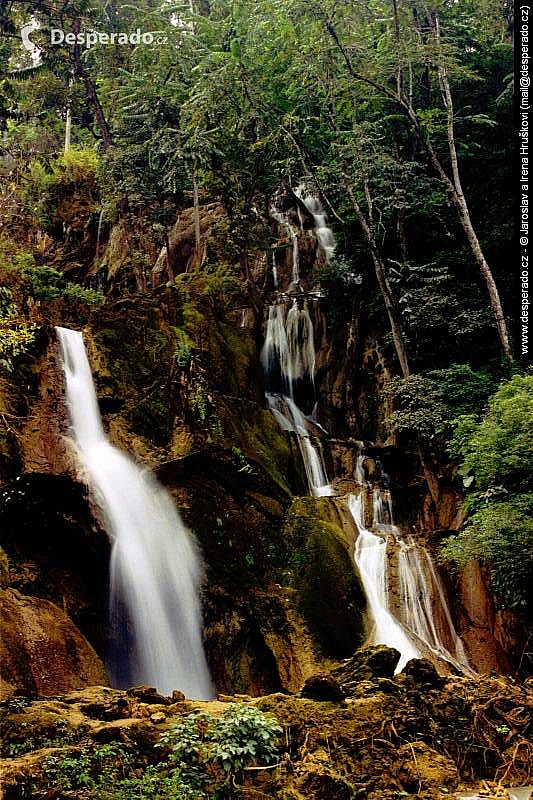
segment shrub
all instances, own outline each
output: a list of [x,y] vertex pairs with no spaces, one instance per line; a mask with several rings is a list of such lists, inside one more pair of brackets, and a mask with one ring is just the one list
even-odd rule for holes
[[104,301],[104,297],[103,293],[90,288],[84,287],[79,284],[68,282],[61,295],[68,301],[76,301],[91,305],[99,305]]
[[14,360],[18,357],[27,353],[35,340],[36,326],[28,323],[20,316],[17,308],[13,301],[11,291],[6,287],[0,287],[0,366],[9,371],[13,371]]
[[202,800],[232,796],[235,776],[250,763],[260,761],[269,764],[278,757],[278,737],[282,730],[273,716],[264,713],[252,706],[237,704],[230,707],[218,717],[203,711],[196,711],[185,717],[178,717],[168,731],[162,735],[158,746],[167,752],[159,763],[143,766],[135,762],[132,754],[122,745],[115,742],[48,756],[43,763],[43,770],[48,786],[67,792],[80,790],[95,800]]
[[283,731],[273,716],[264,713],[250,705],[236,704],[225,710],[221,716],[216,717],[204,711],[194,712],[186,717],[178,719],[161,738],[161,746],[170,747],[170,760],[174,766],[174,772],[192,787],[203,789],[212,784],[219,789],[230,784],[230,779],[252,762],[261,761],[268,764],[274,761],[278,754],[278,737]]
[[504,607],[525,611],[533,607],[531,587],[531,575],[533,568],[533,479],[531,469],[533,458],[533,374],[517,375],[502,385],[490,400],[488,413],[479,423],[472,414],[457,419],[450,450],[461,461],[459,472],[469,492],[465,506],[472,514],[464,530],[459,535],[449,538],[442,548],[442,555],[460,568],[473,556],[489,565],[494,589]]

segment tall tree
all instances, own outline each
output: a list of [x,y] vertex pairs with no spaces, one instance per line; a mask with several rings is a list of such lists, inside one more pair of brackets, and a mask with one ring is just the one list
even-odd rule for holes
[[[401,6],[399,0],[391,0],[391,24],[388,33],[390,56],[385,63],[367,59],[369,51],[367,38],[364,61],[360,56],[357,45],[350,33],[350,24],[345,42],[333,15],[324,17],[324,27],[342,55],[348,73],[354,80],[370,87],[384,98],[394,101],[405,113],[418,144],[426,153],[433,169],[445,186],[453,204],[477,265],[486,285],[502,349],[507,360],[513,361],[506,323],[498,290],[472,222],[468,204],[463,190],[456,145],[453,100],[449,76],[450,67],[458,68],[457,53],[453,51],[452,43],[443,41],[439,9],[409,0]],[[418,65],[426,79],[431,72],[436,72],[442,104],[445,112],[448,168],[440,156],[431,133],[431,127],[425,122],[427,109],[420,105],[413,90],[413,70]],[[365,31],[368,38],[369,27]]]

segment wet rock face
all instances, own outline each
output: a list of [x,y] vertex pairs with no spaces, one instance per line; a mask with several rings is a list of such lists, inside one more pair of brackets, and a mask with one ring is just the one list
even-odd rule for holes
[[406,664],[402,672],[403,676],[410,676],[418,687],[424,687],[428,689],[439,688],[443,685],[444,679],[438,673],[432,662],[427,659],[422,658],[420,659],[413,659]]
[[364,635],[363,612],[366,601],[360,578],[352,557],[351,544],[344,529],[335,504],[327,499],[318,500],[310,497],[297,499],[290,508],[284,530],[284,535],[290,545],[289,580],[298,593],[300,609],[322,653],[327,657],[335,659],[349,657],[362,642]]
[[95,684],[107,684],[108,680],[104,666],[91,646],[64,613],[50,602],[24,596],[13,590],[0,591],[0,660],[2,664],[0,691],[4,696],[9,696],[15,688],[31,694],[48,696]]
[[509,659],[495,634],[498,632],[498,619],[493,600],[488,591],[485,579],[479,562],[472,559],[461,572],[458,585],[458,596],[459,618],[461,626],[461,637],[465,644],[470,661],[477,670],[483,673],[488,673],[493,671],[506,673],[510,671]]
[[26,595],[31,595],[52,601],[69,615],[75,624],[100,652],[104,653],[107,610],[106,602],[108,578],[109,542],[107,536],[93,517],[89,506],[86,488],[67,477],[36,473],[21,476],[0,490],[0,543],[9,559],[9,585]]

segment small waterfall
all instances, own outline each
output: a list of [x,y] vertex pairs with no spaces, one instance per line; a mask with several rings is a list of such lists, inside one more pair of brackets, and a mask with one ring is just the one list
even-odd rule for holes
[[[301,310],[295,298],[289,310],[285,304],[270,305],[265,340],[261,355],[265,378],[267,404],[282,429],[296,434],[305,470],[310,493],[314,496],[329,496],[334,493],[328,481],[316,433],[317,426],[313,419],[315,400],[314,371],[315,367],[315,352],[312,321],[305,302]],[[309,409],[310,415],[305,415],[302,407]]]
[[389,586],[387,544],[388,537],[375,534],[364,528],[364,517],[363,494],[348,496],[348,506],[359,530],[355,551],[355,561],[360,573],[372,618],[373,628],[371,635],[371,641],[376,644],[385,644],[398,650],[401,656],[395,672],[400,672],[408,661],[414,658],[420,658],[420,652],[402,626],[394,617],[389,609]]
[[399,540],[398,563],[398,575],[401,599],[400,610],[400,618],[434,654],[455,665],[462,671],[470,670],[463,645],[455,630],[449,611],[441,582],[437,574],[432,560],[427,550],[418,546],[412,536]]
[[273,251],[272,253],[272,273],[274,289],[278,289],[279,283],[278,285],[278,280],[277,269],[275,253]]
[[365,482],[365,473],[363,464],[364,460],[363,447],[363,442],[359,440],[356,444],[356,463],[354,473],[354,479],[355,483],[362,487]]
[[99,256],[99,252],[101,236],[102,227],[104,216],[104,208],[102,207],[100,211],[98,223],[97,234],[97,240],[96,244],[95,259],[97,260]]
[[201,639],[201,618],[199,600],[200,560],[195,547],[182,523],[169,494],[150,474],[109,442],[104,433],[91,373],[81,332],[56,327],[66,385],[66,398],[71,420],[71,434],[77,446],[79,458],[103,514],[107,530],[112,541],[110,600],[111,625],[116,636],[111,667],[116,683],[121,686],[147,683],[166,693],[179,688],[190,698],[210,698],[213,693]]
[[333,233],[326,223],[326,215],[319,199],[316,197],[307,193],[304,185],[302,183],[295,191],[296,196],[302,201],[313,218],[314,222],[314,232],[319,244],[323,251],[327,263],[332,258],[336,245],[335,238]]
[[272,217],[281,225],[286,229],[292,242],[292,260],[293,264],[292,275],[292,283],[299,283],[300,278],[299,271],[299,257],[298,236],[297,231],[286,214],[278,211],[274,208],[271,208],[270,212]]
[[[371,642],[385,644],[398,649],[401,655],[396,671],[400,672],[409,660],[429,653],[450,663],[464,673],[472,674],[462,643],[455,630],[446,601],[444,591],[429,553],[417,544],[412,536],[404,537],[393,523],[392,503],[389,491],[374,489],[372,494],[373,527],[376,532],[366,530],[364,522],[364,494],[348,496],[349,508],[359,530],[355,551],[355,558],[365,590],[374,626],[371,635]],[[397,590],[395,597],[391,591],[391,577],[388,562],[397,560]]]
[[373,527],[379,528],[386,525],[393,526],[394,524],[392,509],[392,503],[390,493],[388,490],[381,491],[379,488],[374,488],[372,495]]

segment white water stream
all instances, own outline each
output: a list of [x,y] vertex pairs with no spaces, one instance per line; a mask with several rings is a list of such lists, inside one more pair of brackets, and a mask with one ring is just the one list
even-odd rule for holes
[[303,308],[299,308],[298,301],[294,299],[290,308],[286,304],[270,305],[265,340],[261,355],[265,378],[267,403],[282,429],[296,434],[305,470],[310,493],[314,496],[328,496],[334,493],[328,481],[318,439],[316,433],[317,426],[311,417],[304,414],[297,402],[297,398],[303,398],[313,406],[315,393],[314,384],[315,352],[312,322],[305,301]]
[[[390,493],[374,489],[372,496],[373,531],[366,529],[364,518],[364,493],[348,496],[348,505],[359,531],[355,549],[355,558],[365,590],[373,626],[369,640],[375,644],[384,644],[397,649],[402,655],[395,671],[400,672],[409,660],[431,654],[450,663],[464,673],[471,673],[461,640],[457,635],[450,615],[442,585],[428,551],[417,545],[412,535],[404,538],[393,522]],[[397,553],[397,598],[394,603],[390,590],[389,555],[392,551]]]
[[[298,235],[297,230],[292,224],[287,215],[278,211],[272,207],[270,212],[273,219],[274,219],[286,229],[292,242],[292,283],[299,283],[300,278],[299,271],[299,256]],[[275,281],[277,286],[277,273],[275,273]]]
[[314,232],[319,244],[324,252],[326,262],[329,262],[334,253],[336,243],[334,235],[331,229],[326,225],[326,214],[318,198],[307,193],[304,185],[302,184],[293,191],[298,198],[302,201],[313,218],[314,222]]
[[355,561],[360,573],[368,603],[373,625],[369,640],[375,644],[385,644],[398,650],[401,656],[395,672],[400,672],[409,660],[420,657],[420,652],[405,630],[395,619],[389,609],[389,597],[387,555],[387,537],[375,534],[365,528],[364,521],[363,494],[348,496],[348,505],[359,531],[355,549]]
[[195,546],[183,525],[170,495],[150,474],[108,441],[104,433],[90,369],[81,333],[63,328],[56,328],[65,378],[67,403],[71,420],[71,433],[78,450],[79,459],[102,512],[108,533],[112,541],[110,600],[111,625],[121,640],[122,650],[115,644],[114,663],[110,665],[118,685],[150,684],[166,694],[180,688],[188,697],[205,699],[214,696],[202,644],[199,596],[200,560]]

